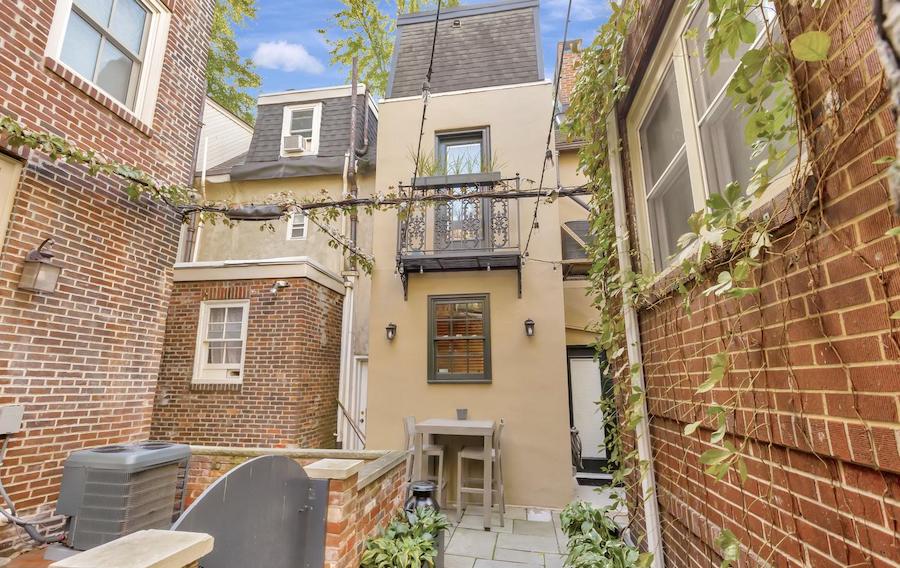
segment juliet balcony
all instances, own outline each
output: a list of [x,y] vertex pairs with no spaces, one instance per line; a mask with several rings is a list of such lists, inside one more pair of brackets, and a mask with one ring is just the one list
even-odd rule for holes
[[409,275],[428,272],[514,269],[519,272],[519,287],[521,295],[521,265],[519,200],[503,194],[519,191],[521,178],[503,178],[499,172],[422,177],[413,184],[400,187],[402,195],[411,196],[411,208],[399,224],[397,262],[406,295]]

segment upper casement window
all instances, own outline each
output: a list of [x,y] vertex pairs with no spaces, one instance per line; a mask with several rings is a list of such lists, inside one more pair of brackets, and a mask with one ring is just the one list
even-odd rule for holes
[[249,310],[249,299],[235,301],[206,301],[201,303],[195,356],[194,383],[241,383],[243,378],[243,370],[246,346]]
[[281,149],[281,156],[304,155],[314,155],[318,153],[322,108],[322,103],[287,106],[284,110]]
[[[741,108],[735,108],[725,90],[742,56],[751,47],[746,44],[732,57],[725,51],[715,73],[711,74],[702,50],[708,36],[707,24],[708,10],[705,2],[689,14],[685,10],[686,1],[679,1],[671,12],[672,18],[662,36],[627,119],[627,134],[630,148],[640,149],[632,171],[638,210],[638,229],[645,259],[656,270],[662,270],[674,261],[679,237],[689,231],[688,219],[693,212],[704,208],[708,195],[720,191],[730,182],[737,182],[746,188],[755,168],[763,157],[754,155],[744,136],[745,122]],[[751,17],[756,21],[759,33],[757,43],[764,37],[763,15],[756,9]],[[772,188],[783,189],[790,179],[785,174],[772,184]],[[767,11],[766,18],[772,24],[775,15]]]
[[288,224],[287,237],[288,240],[305,240],[307,236],[307,215],[302,211],[297,211],[292,213]]
[[66,66],[147,123],[151,122],[157,94],[170,18],[170,14],[160,0],[58,0],[47,48],[47,55]]

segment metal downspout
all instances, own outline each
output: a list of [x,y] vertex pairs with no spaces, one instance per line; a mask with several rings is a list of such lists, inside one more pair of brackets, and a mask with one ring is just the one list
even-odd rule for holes
[[[353,372],[353,334],[355,303],[355,287],[357,276],[357,264],[353,259],[346,262],[344,274],[345,292],[342,317],[341,350],[338,400],[340,405],[337,409],[338,439],[347,448],[354,433],[346,422],[354,417],[345,417],[341,407],[353,409],[349,404]],[[357,153],[356,147],[358,114],[357,104],[358,72],[358,61],[355,56],[352,61],[351,84],[351,106],[349,136],[349,146],[346,156],[344,173],[345,193],[354,198],[359,194],[356,175]],[[349,241],[355,248],[357,239],[358,214],[353,210],[349,216]],[[354,440],[353,447],[357,446]]]
[[[639,461],[647,464],[646,472],[641,477],[642,497],[648,549],[653,555],[652,568],[664,568],[665,564],[655,480],[647,407],[645,399],[641,418],[635,429]],[[615,112],[611,112],[607,119],[607,130],[609,154],[609,163],[614,210],[615,230],[620,268],[620,277],[624,283],[627,261],[630,257],[628,230],[626,220],[624,186],[620,152],[620,141]],[[632,386],[639,388],[641,392],[646,393],[644,373],[643,369],[639,322],[636,311],[625,290],[622,303],[629,367],[640,369],[632,375]]]

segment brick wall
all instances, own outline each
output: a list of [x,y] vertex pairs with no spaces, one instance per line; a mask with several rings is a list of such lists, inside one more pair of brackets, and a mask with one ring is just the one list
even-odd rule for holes
[[[778,230],[772,252],[756,274],[761,293],[738,302],[697,296],[685,314],[680,297],[662,291],[639,313],[656,477],[667,566],[710,566],[720,561],[714,538],[727,527],[741,539],[748,562],[785,566],[895,566],[900,554],[900,418],[900,333],[889,315],[900,308],[900,246],[884,233],[900,223],[891,212],[884,167],[873,163],[880,157],[894,154],[894,125],[874,47],[870,3],[860,0],[831,0],[820,10],[777,3],[789,38],[812,26],[828,31],[833,40],[829,65],[801,64],[794,70],[800,88],[804,125],[813,140],[812,155],[831,166],[818,171],[824,176],[817,202],[794,209],[791,221]],[[711,447],[707,428],[685,437],[683,426],[703,417],[708,404],[724,401],[737,394],[738,410],[729,420],[729,439],[738,446],[745,441],[749,479],[742,485],[734,471],[720,483],[704,473],[698,457]],[[723,348],[728,335],[732,366],[722,386],[703,396],[693,394],[707,375],[707,357]],[[650,26],[655,8],[649,5],[637,26]],[[830,115],[823,103],[826,97],[841,107]],[[634,47],[628,68],[634,68],[642,50]],[[751,380],[752,388],[739,393],[736,387]],[[653,45],[636,34],[633,44]]]
[[[566,51],[563,55],[561,72],[559,74],[560,79],[559,96],[560,105],[568,105],[574,88],[577,75],[577,64],[580,58],[580,52],[582,48],[582,40],[578,39],[565,42],[568,44]],[[553,65],[558,67],[563,43],[559,42],[557,46],[556,58]]]
[[[287,279],[290,286],[273,295],[270,291],[273,279],[177,283],[172,294],[166,328],[165,343],[151,430],[152,437],[186,443],[211,445],[325,448],[334,447],[335,440],[343,296],[307,278]],[[243,383],[239,385],[192,385],[198,322],[202,300],[249,299],[250,303]]]
[[[358,568],[366,539],[381,532],[395,515],[401,510],[405,499],[405,459],[395,460],[392,455],[383,456],[384,452],[335,450],[327,453],[298,450],[284,453],[303,466],[311,465],[323,457],[333,460],[360,459],[375,467],[383,460],[389,460],[387,467],[378,474],[366,476],[365,469],[346,478],[329,480],[328,512],[326,517],[325,568]],[[238,465],[257,455],[264,455],[265,451],[231,451],[227,448],[204,449],[194,448],[189,467],[187,503],[191,503],[214,481]],[[361,475],[368,477],[361,482]]]
[[[21,153],[24,164],[0,258],[0,402],[25,404],[24,431],[13,436],[0,476],[23,516],[53,512],[63,461],[70,452],[84,447],[147,438],[178,232],[176,215],[166,208],[144,201],[128,202],[117,179],[89,176],[83,167],[51,163],[39,152]],[[170,183],[189,183],[205,88],[204,70],[213,0],[170,1],[173,13],[154,123],[142,124],[115,108],[68,72],[68,79],[43,55],[56,0],[31,0],[27,2],[5,2],[0,14],[0,114],[15,116],[31,128],[57,133],[83,148],[96,150],[109,158],[135,165]],[[55,238],[56,263],[64,268],[57,293],[38,295],[16,290],[26,254],[48,236]],[[0,534],[0,550],[28,546],[26,539],[7,526]],[[0,142],[1,152],[15,153]]]

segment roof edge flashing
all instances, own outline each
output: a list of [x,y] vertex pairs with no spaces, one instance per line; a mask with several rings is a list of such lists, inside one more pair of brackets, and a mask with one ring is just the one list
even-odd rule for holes
[[[540,4],[539,0],[497,0],[497,1],[479,4],[465,5],[441,10],[440,20],[445,20],[484,14],[503,12],[512,10],[532,8],[539,8]],[[396,26],[400,26],[432,21],[433,22],[436,14],[435,10],[398,15]]]

